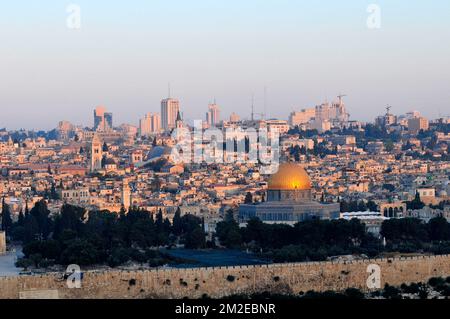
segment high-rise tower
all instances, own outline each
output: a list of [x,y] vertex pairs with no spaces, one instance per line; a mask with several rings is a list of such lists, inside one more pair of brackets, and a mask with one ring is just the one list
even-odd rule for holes
[[97,131],[108,131],[112,129],[113,127],[113,114],[111,113],[106,112],[106,108],[102,106],[98,106],[94,111],[94,130]]
[[174,128],[175,128],[177,115],[180,109],[179,105],[179,101],[176,99],[170,98],[168,98],[161,101],[161,120],[162,128],[164,131],[168,131]]
[[208,111],[206,114],[206,118],[207,122],[210,127],[213,127],[219,124],[220,118],[220,110],[219,106],[215,103],[214,104],[210,104],[208,107]]

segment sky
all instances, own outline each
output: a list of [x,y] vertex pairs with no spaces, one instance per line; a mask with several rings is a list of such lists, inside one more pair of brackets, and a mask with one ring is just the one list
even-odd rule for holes
[[[87,126],[93,125],[93,109],[101,104],[114,114],[114,124],[128,123],[136,125],[146,112],[159,112],[161,99],[167,97],[170,82],[171,96],[179,99],[184,118],[204,119],[208,103],[215,99],[222,109],[222,118],[227,118],[232,111],[250,118],[252,94],[257,112],[264,112],[265,104],[267,116],[287,119],[290,112],[332,100],[340,93],[349,95],[344,100],[353,120],[371,121],[382,112],[387,104],[393,105],[392,112],[398,115],[416,109],[429,118],[450,114],[450,0],[379,0],[320,0],[316,1],[282,0],[163,0],[96,1],[78,0],[0,1],[0,127],[11,129],[53,129],[61,119]],[[366,11],[371,3],[379,6],[379,28],[369,28],[367,22],[373,13]],[[73,12],[66,12],[71,3],[80,7],[80,29],[69,28],[67,22],[73,21]]]

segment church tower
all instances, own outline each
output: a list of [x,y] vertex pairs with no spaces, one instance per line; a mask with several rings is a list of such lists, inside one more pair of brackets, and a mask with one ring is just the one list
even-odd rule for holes
[[94,172],[102,168],[102,161],[103,153],[102,148],[103,146],[101,141],[97,135],[95,133],[91,142],[91,152],[90,157],[91,155],[90,166],[90,172]]
[[183,128],[183,123],[180,112],[178,110],[176,121],[176,128],[179,129]]
[[123,179],[122,192],[122,204],[126,211],[128,211],[131,205],[131,190],[127,179]]

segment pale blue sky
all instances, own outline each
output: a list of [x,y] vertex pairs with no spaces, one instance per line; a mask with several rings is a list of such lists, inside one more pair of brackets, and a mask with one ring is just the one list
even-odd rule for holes
[[[342,92],[348,94],[346,102],[353,119],[370,120],[382,112],[385,104],[392,104],[395,114],[417,109],[430,118],[450,113],[450,1],[362,0],[335,1],[257,0],[197,0],[63,1],[59,0],[18,1],[0,3],[0,127],[47,129],[55,127],[58,121],[65,119],[77,124],[92,125],[92,109],[101,103],[114,113],[114,124],[125,122],[135,124],[147,112],[158,112],[160,100],[167,96],[167,82],[171,83],[173,96],[179,97],[185,117],[203,119],[208,103],[215,97],[222,108],[223,118],[234,111],[245,117],[249,117],[252,92],[259,112],[263,111],[263,90],[267,87],[267,112],[272,117],[286,118],[291,111],[315,105]],[[66,8],[71,2],[81,6],[81,30],[71,30],[66,27]],[[381,30],[367,29],[367,6],[375,2],[381,7]]]

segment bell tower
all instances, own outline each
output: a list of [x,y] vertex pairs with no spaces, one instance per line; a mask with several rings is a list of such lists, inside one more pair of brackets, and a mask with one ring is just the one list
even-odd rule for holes
[[124,208],[128,211],[131,205],[131,190],[127,179],[123,179],[122,192],[122,204]]
[[91,152],[90,157],[91,155],[90,166],[90,172],[94,172],[102,168],[102,164],[101,166],[103,154],[102,148],[103,146],[101,141],[97,135],[95,133],[91,142]]

